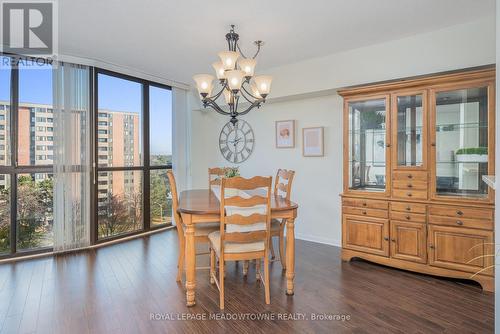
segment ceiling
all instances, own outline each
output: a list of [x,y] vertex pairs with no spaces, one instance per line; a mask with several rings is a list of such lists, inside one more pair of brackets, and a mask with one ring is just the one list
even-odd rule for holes
[[258,59],[258,70],[311,58],[400,38],[474,20],[495,12],[495,0],[313,0],[303,1],[281,0],[253,0],[249,1],[223,0],[103,0],[68,1],[59,1],[59,52],[63,54],[89,58],[136,69],[142,72],[175,81],[191,84],[192,75],[198,73],[212,73],[211,63],[216,60],[216,53],[226,48],[225,36],[230,24],[236,24],[243,53],[252,54],[254,49],[253,40],[262,39],[266,43]]

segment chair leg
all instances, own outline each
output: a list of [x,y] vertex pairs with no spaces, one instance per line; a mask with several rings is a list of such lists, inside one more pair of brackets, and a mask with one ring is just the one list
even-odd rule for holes
[[261,263],[261,259],[257,259],[256,262],[256,280],[259,281],[260,279],[260,275]]
[[224,262],[226,262],[221,259],[219,261],[219,284],[220,304],[220,309],[223,310],[224,308],[224,273],[225,269]]
[[272,236],[270,239],[269,247],[270,246],[271,255],[271,259],[274,260],[275,258],[275,253],[272,240]]
[[248,274],[249,262],[248,260],[244,260],[243,263],[243,275],[246,276]]
[[213,276],[215,275],[215,252],[211,247],[210,250],[210,283],[213,284],[215,283],[215,281]]
[[270,285],[269,272],[269,258],[267,255],[264,259],[264,268],[265,294],[265,300],[266,304],[270,304],[270,288],[269,283]]
[[279,242],[279,246],[280,260],[283,270],[287,269],[286,268],[285,246],[284,244],[285,242],[284,229],[285,225],[286,224],[282,223],[283,225],[280,229]]
[[185,257],[184,252],[185,254],[185,249],[183,245],[182,244],[179,248],[178,265],[178,269],[176,281],[178,282],[182,282],[182,278],[184,271],[184,265]]

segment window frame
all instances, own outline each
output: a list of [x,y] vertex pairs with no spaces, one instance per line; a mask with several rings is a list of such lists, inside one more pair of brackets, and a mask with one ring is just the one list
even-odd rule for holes
[[[146,232],[155,230],[169,226],[168,224],[152,225],[151,221],[150,198],[150,179],[152,170],[165,170],[172,169],[172,164],[158,165],[151,166],[150,159],[150,87],[155,87],[172,91],[172,87],[170,86],[124,74],[96,67],[91,68],[91,80],[93,96],[93,107],[91,124],[93,124],[93,145],[92,149],[93,155],[93,176],[92,195],[91,202],[93,207],[91,209],[91,240],[92,244],[97,244],[135,235]],[[98,78],[99,74],[110,76],[120,79],[127,80],[141,84],[142,90],[142,162],[142,166],[99,167],[97,162],[99,153],[98,146],[98,137],[97,133],[99,120],[98,95]],[[142,229],[99,239],[98,232],[98,178],[99,172],[119,172],[121,171],[142,171]]]

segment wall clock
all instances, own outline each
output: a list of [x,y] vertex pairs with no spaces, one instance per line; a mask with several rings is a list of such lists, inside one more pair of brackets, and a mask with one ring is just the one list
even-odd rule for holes
[[219,148],[221,153],[228,162],[235,163],[240,163],[245,161],[252,154],[254,146],[254,133],[249,123],[243,120],[239,120],[234,125],[229,121],[222,129],[219,138]]

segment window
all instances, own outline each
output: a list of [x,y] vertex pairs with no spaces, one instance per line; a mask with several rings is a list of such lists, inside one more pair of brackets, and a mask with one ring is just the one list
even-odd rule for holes
[[[168,87],[152,84],[146,81],[99,70],[96,76],[98,91],[97,95],[96,140],[98,165],[97,169],[98,177],[96,188],[97,222],[96,233],[99,240],[143,230],[147,230],[153,227],[171,224],[172,201],[168,198],[170,191],[166,173],[171,166],[171,91]],[[149,107],[145,103],[146,97],[145,93],[149,95]],[[148,138],[149,146],[145,147],[144,135]],[[146,125],[144,115],[149,115],[150,120]]]
[[150,86],[149,93],[150,104],[149,117],[150,118],[149,135],[150,148],[149,153],[151,166],[158,169],[151,170],[150,175],[150,223],[154,226],[172,223],[172,200],[170,195],[170,187],[166,173],[172,162],[172,97],[171,90],[155,86]]
[[[45,143],[39,143],[48,139],[44,136],[38,136],[36,132],[45,130],[44,124],[45,117],[41,117],[39,113],[46,113],[48,106],[52,107],[52,69],[50,65],[33,69],[25,58],[18,68],[7,68],[4,61],[0,69],[0,101],[10,101],[2,104],[0,131],[0,152],[0,256],[11,256],[19,252],[38,251],[52,247],[53,243],[52,225],[53,221],[53,185],[51,156],[47,156]],[[12,111],[17,116],[12,118],[10,104],[13,97],[18,98]],[[11,135],[17,139],[11,143]],[[17,158],[11,160],[11,156]],[[17,160],[18,164],[12,164]]]

